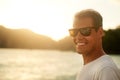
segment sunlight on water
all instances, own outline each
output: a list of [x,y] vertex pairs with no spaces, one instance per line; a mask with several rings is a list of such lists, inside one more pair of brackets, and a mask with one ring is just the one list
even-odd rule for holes
[[33,50],[21,50],[17,49],[17,50],[1,49],[0,52],[0,80],[74,80],[75,76],[76,73],[79,68],[80,64],[82,64],[80,58],[81,57],[77,55],[79,54],[75,54],[72,52],[67,52],[55,51],[51,51]]
[[[82,66],[82,60],[81,56],[73,52],[53,51],[34,50],[30,50],[10,49],[0,49],[0,80],[75,80],[75,76],[77,72]],[[120,57],[118,56],[117,55],[117,59],[115,55],[113,56],[112,56],[114,60],[117,64],[119,67],[120,65],[119,60],[120,62]]]

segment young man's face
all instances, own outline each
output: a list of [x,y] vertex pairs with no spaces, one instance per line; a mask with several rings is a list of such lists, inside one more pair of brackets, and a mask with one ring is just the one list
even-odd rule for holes
[[96,32],[94,27],[97,27],[93,25],[93,20],[89,17],[85,17],[87,18],[83,18],[78,20],[77,19],[75,20],[73,25],[73,29],[77,29],[75,30],[79,29],[76,34],[77,35],[74,35],[73,39],[76,45],[76,51],[81,54],[89,55],[89,54],[94,52],[94,51],[98,49],[96,48],[99,48],[101,44],[100,45],[101,35],[100,30],[99,28],[97,32]]

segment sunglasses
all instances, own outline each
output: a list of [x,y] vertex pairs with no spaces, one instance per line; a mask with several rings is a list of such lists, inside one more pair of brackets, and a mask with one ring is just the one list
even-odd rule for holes
[[84,27],[86,28],[73,29],[69,29],[69,32],[70,36],[75,37],[78,33],[79,31],[81,35],[86,36],[90,36],[92,28],[93,29],[95,29],[95,27]]

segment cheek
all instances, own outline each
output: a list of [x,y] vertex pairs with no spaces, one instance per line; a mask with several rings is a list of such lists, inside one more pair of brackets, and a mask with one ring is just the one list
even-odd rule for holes
[[73,41],[76,45],[77,43],[76,42],[76,38],[73,38]]
[[89,36],[91,37],[87,37],[86,39],[90,45],[94,45],[96,42],[97,41],[95,37]]

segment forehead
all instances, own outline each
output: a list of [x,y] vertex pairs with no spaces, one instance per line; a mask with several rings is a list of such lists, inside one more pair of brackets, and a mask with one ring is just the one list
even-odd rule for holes
[[85,17],[83,18],[75,18],[73,23],[73,27],[76,28],[80,28],[93,26],[93,19],[90,17]]

